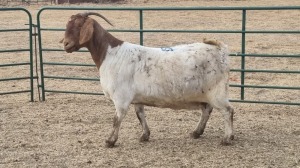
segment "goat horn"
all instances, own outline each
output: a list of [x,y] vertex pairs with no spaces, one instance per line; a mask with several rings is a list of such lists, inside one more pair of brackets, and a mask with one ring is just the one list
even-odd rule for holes
[[92,12],[86,12],[80,15],[84,16],[82,17],[86,17],[90,15],[93,15],[101,17],[103,19],[112,26],[114,25],[106,18],[102,15],[98,13]]

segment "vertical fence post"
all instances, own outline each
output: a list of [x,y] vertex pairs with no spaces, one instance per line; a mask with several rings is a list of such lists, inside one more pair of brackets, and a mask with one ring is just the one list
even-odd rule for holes
[[139,12],[140,26],[140,45],[143,45],[143,10],[140,9]]
[[245,33],[246,29],[246,9],[243,9],[242,18],[242,38],[241,55],[241,83],[242,87],[241,85],[241,100],[244,100],[245,94],[244,96],[245,87],[244,89],[245,79],[245,54],[246,50],[245,52],[246,45],[245,47],[246,43],[246,31]]
[[37,48],[38,50],[37,43],[37,34],[38,36],[37,29],[37,25],[33,24],[33,28],[34,34],[33,33],[34,39],[34,43],[35,47],[34,45],[35,62],[35,66],[36,78],[38,93],[39,101],[41,101],[40,88],[40,84],[39,86],[40,81],[39,81],[40,79],[38,73],[38,59],[37,55],[38,53]]
[[33,78],[34,80],[33,71],[33,39],[32,41],[33,36],[32,31],[32,27],[34,26],[32,22],[32,18],[31,14],[28,10],[24,9],[20,9],[26,12],[28,16],[29,20],[28,28],[29,30],[29,47],[30,59],[29,57],[30,63],[30,97],[31,97],[30,101],[33,102],[34,100],[34,93]]
[[44,72],[43,61],[42,52],[43,54],[42,49],[42,41],[41,43],[42,39],[41,30],[40,19],[40,15],[43,10],[40,10],[37,15],[37,20],[38,36],[39,47],[40,61],[40,66],[41,80],[41,84],[38,86],[41,87],[42,95],[42,101],[45,101],[45,94],[44,79]]
[[33,42],[32,37],[33,39],[32,35],[33,36],[32,32],[32,28],[34,25],[32,23],[32,17],[30,13],[28,11],[29,20],[30,18],[29,31],[29,41],[30,45],[29,43],[30,49],[30,82],[31,98],[31,102],[35,101],[34,100],[34,95],[33,80],[34,76],[33,78],[33,45],[32,47]]

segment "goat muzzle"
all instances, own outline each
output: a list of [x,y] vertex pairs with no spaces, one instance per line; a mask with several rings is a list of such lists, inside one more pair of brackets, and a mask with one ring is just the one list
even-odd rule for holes
[[65,40],[63,43],[64,43],[64,50],[69,53],[71,53],[76,50],[76,47],[74,42],[69,42]]

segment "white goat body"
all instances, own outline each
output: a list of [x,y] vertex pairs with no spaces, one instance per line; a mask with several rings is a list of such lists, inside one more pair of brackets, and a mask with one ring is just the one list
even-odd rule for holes
[[217,96],[215,93],[224,92],[228,78],[228,66],[227,60],[228,52],[227,48],[223,43],[220,47],[213,45],[202,43],[198,43],[176,46],[166,50],[161,48],[151,48],[125,42],[120,46],[108,49],[105,59],[100,68],[101,85],[104,93],[113,100],[118,102],[129,101],[133,104],[141,104],[158,107],[166,107],[176,109],[199,109],[199,105],[209,102]]

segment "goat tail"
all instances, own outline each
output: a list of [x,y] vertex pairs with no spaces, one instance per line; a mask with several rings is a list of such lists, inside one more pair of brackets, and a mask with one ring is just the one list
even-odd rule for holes
[[203,41],[203,43],[216,46],[219,50],[220,58],[221,56],[220,62],[221,60],[221,65],[224,66],[225,69],[228,69],[229,65],[229,53],[230,53],[227,45],[225,44],[221,41],[220,41],[213,39],[208,39],[204,38]]
[[223,42],[213,39],[208,39],[204,38],[203,41],[203,43],[216,46],[217,48],[221,50],[223,47],[223,49],[227,48],[227,44],[226,46]]

